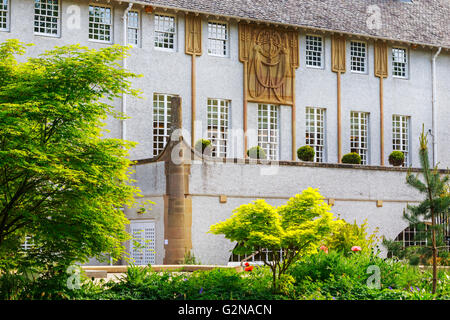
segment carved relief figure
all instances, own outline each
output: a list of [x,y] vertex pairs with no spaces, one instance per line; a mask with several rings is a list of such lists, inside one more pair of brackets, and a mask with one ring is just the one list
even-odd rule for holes
[[294,69],[298,66],[298,36],[296,33],[283,30],[269,29],[250,25],[246,25],[240,28],[240,43],[241,47],[240,54],[241,61],[247,61],[247,74],[248,100],[262,103],[293,104],[294,79],[295,73]]

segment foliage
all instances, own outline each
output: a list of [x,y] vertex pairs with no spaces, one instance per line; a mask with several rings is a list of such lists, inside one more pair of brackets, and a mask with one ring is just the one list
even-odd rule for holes
[[359,246],[363,252],[373,252],[377,245],[379,240],[377,236],[376,237],[377,230],[369,236],[367,232],[367,221],[360,225],[357,224],[356,221],[352,224],[343,221],[343,223],[339,224],[336,230],[333,234],[324,244],[329,250],[337,251],[345,255],[351,255],[352,253],[351,248],[354,246]]
[[306,145],[302,147],[300,147],[297,151],[297,155],[300,160],[305,161],[314,161],[315,151],[313,147]]
[[256,147],[253,147],[248,150],[247,151],[247,156],[248,156],[253,159],[267,159],[267,156],[265,150],[259,146],[254,146]]
[[[373,255],[360,252],[347,256],[332,250],[328,255],[322,252],[302,258],[293,264],[287,273],[280,278],[280,289],[278,293],[272,292],[272,272],[268,266],[255,266],[252,272],[238,272],[233,269],[215,269],[207,271],[197,271],[192,273],[174,272],[155,272],[149,267],[130,266],[125,275],[107,282],[102,279],[94,282],[83,275],[81,289],[69,290],[66,284],[67,275],[61,274],[52,278],[29,279],[16,280],[17,274],[12,275],[6,280],[4,276],[0,277],[1,299],[47,299],[132,300],[259,300],[288,299],[371,300],[440,299],[445,300],[450,299],[450,275],[441,270],[438,274],[439,289],[435,295],[430,293],[431,287],[429,282],[430,272],[420,270],[392,259],[383,259]],[[367,272],[368,267],[376,265],[380,268],[380,288],[371,288],[366,284],[371,274]],[[7,282],[16,281],[20,286],[16,288],[14,295],[3,294]]]
[[[450,295],[450,277],[443,270],[439,274],[439,280],[442,284],[441,289],[435,296],[431,294],[431,287],[427,279],[428,271],[423,272],[416,268],[392,259],[383,259],[373,254],[360,252],[346,256],[339,252],[332,251],[328,254],[322,252],[302,259],[294,264],[290,271],[296,282],[296,291],[300,294],[299,298],[308,299],[366,300],[435,299],[447,299]],[[375,266],[380,269],[380,288],[368,287],[368,279],[373,275],[368,268]]]
[[[270,250],[269,261],[263,262],[271,268],[273,275],[273,290],[280,291],[280,280],[291,264],[300,257],[315,253],[321,242],[331,235],[341,221],[336,221],[328,206],[324,201],[317,189],[309,188],[289,199],[286,205],[275,208],[269,205],[263,200],[257,200],[249,204],[243,205],[234,210],[231,218],[210,227],[210,232],[214,234],[224,234],[227,239],[238,242],[235,253],[246,254],[253,253],[255,249],[260,247]],[[284,249],[282,255],[278,253],[280,249]]]
[[[126,205],[131,206],[139,192],[137,188],[131,185],[129,168],[132,163],[127,157],[129,148],[135,144],[117,139],[102,138],[103,122],[108,116],[124,119],[107,101],[120,97],[123,92],[136,97],[139,93],[131,88],[128,79],[137,76],[122,69],[118,62],[126,53],[126,48],[114,45],[95,51],[78,45],[59,47],[19,64],[14,55],[24,53],[25,45],[13,39],[0,44],[0,251],[0,267],[16,269],[21,265],[42,265],[40,272],[56,273],[54,262],[61,266],[68,266],[74,261],[83,261],[106,252],[114,258],[119,257],[123,251],[123,242],[129,238],[124,226],[128,222],[120,208]],[[26,235],[31,236],[34,246],[25,253],[19,248]],[[10,261],[7,266],[2,261]]]
[[[429,247],[425,246],[413,246],[403,247],[403,244],[400,242],[384,239],[383,240],[383,245],[388,249],[389,255],[398,259],[405,260],[411,265],[432,265],[432,251]],[[439,250],[437,254],[437,260],[436,258],[437,265],[442,266],[450,266],[450,253],[445,250]],[[436,242],[438,247],[445,247],[445,242],[442,233],[438,233],[436,238]],[[432,242],[430,232],[427,236],[428,243]]]
[[211,141],[206,139],[199,139],[195,144],[195,150],[201,153],[206,155],[210,155],[211,154],[212,146]]
[[404,153],[400,151],[393,151],[389,156],[388,160],[391,165],[395,166],[399,166],[403,165],[405,158]]
[[349,153],[344,155],[342,158],[341,162],[343,163],[350,164],[361,164],[361,158],[359,154],[354,152],[353,153]]

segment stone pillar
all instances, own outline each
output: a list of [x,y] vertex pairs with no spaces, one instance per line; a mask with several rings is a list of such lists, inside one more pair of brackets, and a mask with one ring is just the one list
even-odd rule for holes
[[[189,194],[189,188],[190,160],[190,149],[184,144],[182,134],[172,134],[169,144],[165,159],[166,189],[165,212],[165,240],[166,238],[164,264],[182,264],[186,252],[190,251],[192,247],[191,239],[192,209],[191,200]],[[177,130],[182,128],[182,106],[180,97],[173,97],[171,101],[171,132],[177,132]]]

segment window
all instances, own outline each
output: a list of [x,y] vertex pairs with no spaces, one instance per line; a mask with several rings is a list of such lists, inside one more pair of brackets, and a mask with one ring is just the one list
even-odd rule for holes
[[216,56],[220,56],[224,57],[228,55],[228,26],[224,23],[208,22],[208,54]]
[[369,114],[362,112],[351,112],[351,124],[350,147],[350,152],[358,153],[361,157],[361,164],[365,165],[369,164],[368,153],[368,124]]
[[258,144],[266,153],[267,159],[272,160],[278,160],[279,154],[279,133],[278,128],[279,110],[278,106],[261,104],[258,107]]
[[130,224],[130,233],[132,238],[130,241],[130,256],[134,261],[134,265],[142,265],[155,264],[155,223],[152,221],[132,221]]
[[408,227],[400,233],[394,241],[402,244],[402,247],[417,246],[423,246],[427,245],[426,232],[427,234],[426,227],[425,230],[419,230],[418,228],[412,227]]
[[135,45],[133,46],[138,46],[139,44],[140,32],[140,24],[139,13],[138,11],[130,10],[129,12],[128,10],[127,25],[127,34],[128,34],[127,38],[128,44]]
[[60,12],[59,0],[35,0],[34,19],[34,32],[35,34],[55,36],[59,36],[59,20]]
[[228,127],[229,123],[229,114],[230,102],[229,100],[215,99],[208,99],[208,138],[211,142],[213,147],[212,154],[213,157],[218,157],[225,158],[227,155]]
[[10,7],[9,0],[0,0],[0,31],[9,31],[9,23],[10,15],[9,10]]
[[313,67],[322,68],[323,62],[323,40],[321,36],[306,35],[306,65],[310,67]]
[[93,5],[89,5],[89,39],[95,41],[108,43],[112,43],[112,11],[110,7]]
[[[273,261],[274,255],[278,255],[278,259],[282,261],[284,251],[285,250],[281,249],[274,251],[264,248],[259,247],[255,248],[253,252],[257,254],[243,254],[243,255],[232,252],[228,261],[233,265],[233,263],[239,263],[245,259],[249,262],[251,262],[254,264],[262,264],[265,262],[269,262]],[[236,244],[235,249],[240,246]]]
[[405,158],[403,166],[409,166],[410,162],[409,157],[410,159],[409,151],[410,141],[409,143],[410,138],[409,131],[409,117],[405,116],[397,115],[393,115],[393,121],[392,125],[393,131],[392,135],[393,143],[393,151],[400,151],[404,153]]
[[407,50],[404,48],[392,48],[392,59],[393,76],[396,77],[403,78],[407,78],[408,68]]
[[164,149],[168,140],[170,134],[171,114],[171,99],[172,95],[162,94],[157,94],[155,93],[153,97],[153,156],[159,155]]
[[366,73],[367,71],[367,47],[365,42],[355,41],[351,41],[350,44],[350,61],[351,71],[353,72],[362,73]]
[[155,41],[154,43],[156,48],[170,50],[172,51],[175,50],[176,31],[176,27],[175,23],[176,21],[174,16],[160,15],[155,15],[155,35],[154,33]]
[[321,108],[306,107],[306,144],[314,148],[315,152],[315,162],[325,162],[325,109]]

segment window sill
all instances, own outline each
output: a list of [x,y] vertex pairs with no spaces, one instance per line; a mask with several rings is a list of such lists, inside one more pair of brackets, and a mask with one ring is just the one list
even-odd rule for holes
[[61,37],[58,33],[58,35],[49,34],[41,33],[34,33],[34,36],[39,36],[53,38],[61,38]]

